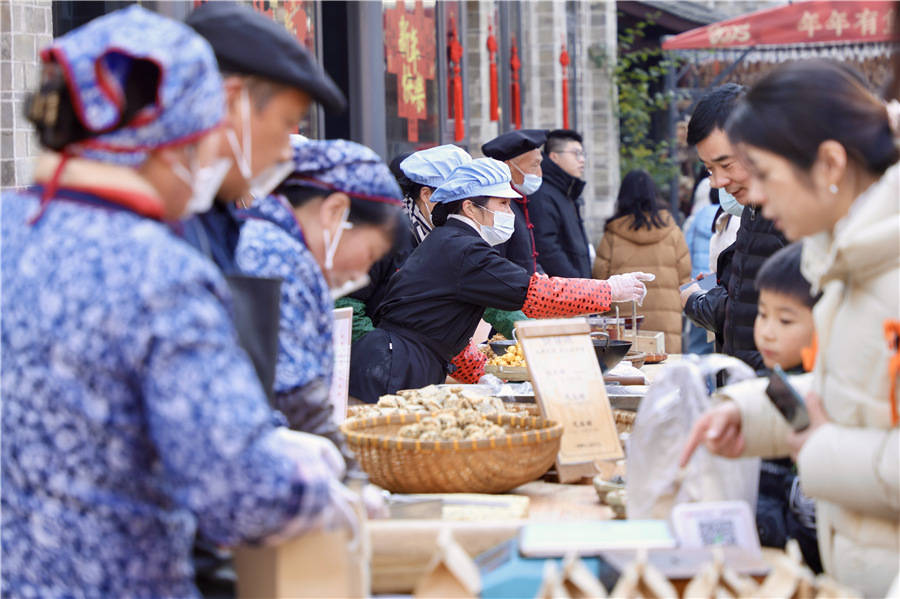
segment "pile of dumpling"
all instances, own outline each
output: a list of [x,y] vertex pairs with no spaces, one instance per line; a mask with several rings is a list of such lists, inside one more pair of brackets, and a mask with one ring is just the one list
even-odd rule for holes
[[499,415],[511,413],[507,411],[502,400],[496,397],[480,395],[458,386],[449,387],[445,386],[430,385],[419,390],[401,390],[395,395],[385,395],[380,397],[377,404],[364,406],[355,413],[355,417],[362,418],[393,414],[433,413],[437,412],[471,410],[479,414],[494,414]]
[[485,419],[483,415],[471,408],[466,408],[455,411],[447,412],[439,412],[423,418],[420,422],[403,426],[397,433],[399,437],[407,439],[417,439],[423,441],[455,440],[475,440],[502,437],[507,435],[506,429],[489,420]]

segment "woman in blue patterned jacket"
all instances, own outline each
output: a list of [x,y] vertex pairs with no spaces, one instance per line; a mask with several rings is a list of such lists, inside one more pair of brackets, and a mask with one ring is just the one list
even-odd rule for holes
[[93,21],[57,40],[42,54],[44,70],[41,90],[29,102],[28,113],[47,151],[38,160],[33,188],[2,195],[2,414],[2,595],[7,596],[196,597],[190,554],[195,531],[220,546],[260,541],[310,529],[343,507],[332,496],[342,491],[335,481],[345,467],[334,447],[323,439],[278,427],[247,356],[237,348],[225,282],[216,267],[181,241],[164,222],[181,217],[218,149],[218,128],[223,114],[222,82],[209,44],[184,25],[134,6]]
[[242,272],[255,276],[282,278],[278,361],[275,372],[275,405],[284,414],[293,429],[325,436],[340,446],[349,465],[353,461],[333,418],[334,408],[329,399],[333,362],[332,335],[333,299],[342,287],[351,291],[355,281],[366,278],[371,265],[388,252],[404,226],[399,223],[402,213],[402,193],[391,172],[375,152],[364,146],[344,140],[306,140],[294,139],[294,168],[292,174],[269,196],[243,213],[247,219],[242,228],[237,250],[237,262]]

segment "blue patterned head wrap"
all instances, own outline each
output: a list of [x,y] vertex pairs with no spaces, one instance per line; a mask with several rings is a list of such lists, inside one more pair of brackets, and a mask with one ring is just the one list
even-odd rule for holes
[[[40,53],[43,61],[57,63],[63,70],[78,120],[93,135],[66,148],[69,153],[93,160],[134,167],[142,164],[150,151],[160,147],[188,143],[220,124],[224,114],[224,97],[221,76],[212,50],[207,42],[190,27],[134,5],[96,19],[57,39]],[[150,62],[159,69],[156,101],[140,110],[127,124],[119,126],[125,107],[124,89],[130,71],[138,60]]]
[[402,193],[394,177],[388,167],[378,155],[368,147],[342,139],[333,140],[310,140],[295,143],[292,139],[294,151],[294,171],[279,187],[304,186],[318,187],[330,191],[339,191],[355,198],[401,205],[402,201]]

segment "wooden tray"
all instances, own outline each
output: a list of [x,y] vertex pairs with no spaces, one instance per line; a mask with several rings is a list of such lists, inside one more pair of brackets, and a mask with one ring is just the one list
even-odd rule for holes
[[630,351],[623,359],[623,361],[630,361],[632,364],[632,366],[639,369],[644,365],[646,359],[646,355],[644,352],[640,352]]
[[485,373],[493,374],[499,378],[509,381],[515,381],[519,382],[524,381],[530,381],[530,375],[527,366],[501,366],[486,364],[485,367]]
[[668,356],[667,353],[646,353],[645,364],[653,364],[662,362],[666,360]]

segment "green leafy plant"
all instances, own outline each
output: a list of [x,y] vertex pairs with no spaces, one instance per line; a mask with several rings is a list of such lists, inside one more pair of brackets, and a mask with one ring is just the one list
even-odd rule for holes
[[637,168],[646,169],[651,175],[664,195],[679,172],[674,144],[668,140],[653,140],[649,134],[654,113],[666,111],[672,102],[677,102],[680,96],[677,92],[667,92],[653,91],[662,88],[667,70],[677,64],[678,58],[657,48],[635,49],[636,42],[645,37],[647,27],[655,24],[652,17],[618,33],[617,56],[615,64],[609,64],[603,53],[595,53],[594,65],[607,71],[615,84],[614,92],[617,96],[616,115],[619,120],[619,138],[620,170],[623,177],[628,172]]

